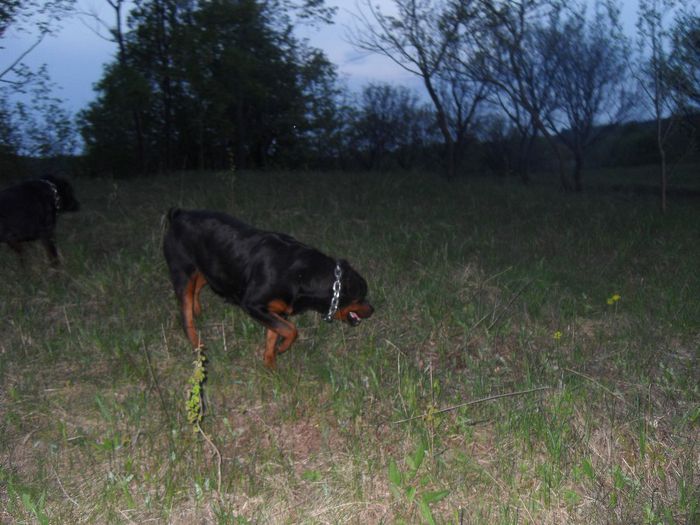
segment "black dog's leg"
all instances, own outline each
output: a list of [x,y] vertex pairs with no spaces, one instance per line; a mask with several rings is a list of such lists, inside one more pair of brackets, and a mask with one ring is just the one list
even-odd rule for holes
[[22,244],[16,241],[8,241],[8,246],[20,256],[22,256]]
[[199,297],[202,287],[207,284],[206,278],[204,276],[200,271],[196,273],[194,288],[193,293],[193,316],[199,316],[201,312],[201,305]]
[[25,262],[23,254],[22,244],[20,242],[14,241],[8,241],[7,243],[10,248],[16,253],[20,262],[20,264],[23,268],[25,266]]
[[181,309],[181,322],[186,335],[194,348],[202,347],[202,343],[194,324],[194,316],[200,313],[199,293],[202,287],[206,284],[206,280],[190,260],[186,252],[170,230],[165,236],[163,249],[172,284]]
[[53,239],[51,238],[42,238],[42,242],[45,248],[51,264],[51,266],[55,268],[59,266],[59,259],[58,252]]
[[203,285],[197,277],[201,275],[196,270],[190,275],[175,269],[171,269],[171,278],[176,296],[180,305],[181,311],[181,321],[184,330],[194,349],[202,346],[202,342],[194,324],[194,315],[199,313],[200,309],[199,305],[198,296],[199,291]]

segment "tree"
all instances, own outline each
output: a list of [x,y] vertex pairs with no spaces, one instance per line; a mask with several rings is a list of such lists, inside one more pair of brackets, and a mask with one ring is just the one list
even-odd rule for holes
[[388,84],[370,84],[364,88],[362,92],[356,129],[360,150],[366,152],[367,156],[366,164],[371,169],[380,169],[387,166],[387,157],[403,143],[402,136],[406,129],[402,117],[416,106],[416,100],[407,88],[403,87],[395,88]]
[[[526,185],[530,183],[530,173],[532,158],[532,154],[538,134],[538,129],[535,125],[531,113],[518,104],[512,104],[510,99],[507,94],[495,89],[490,98],[492,104],[496,106],[509,119],[512,129],[508,129],[505,125],[503,127],[507,129],[508,135],[512,134],[514,142],[517,144],[515,159],[513,166],[522,183]],[[497,133],[498,128],[494,129]]]
[[419,129],[422,116],[417,96],[407,88],[383,84],[369,84],[363,88],[358,107],[357,114],[352,131],[355,148],[361,157],[365,167],[371,169],[386,169],[397,163],[403,167],[409,167],[413,160],[406,156],[422,146],[415,141],[420,135],[415,132]]
[[4,38],[9,30],[19,33],[32,35],[31,42],[16,56],[11,58],[11,62],[0,73],[0,84],[4,84],[18,89],[31,80],[31,72],[23,62],[27,55],[33,51],[43,40],[47,36],[55,31],[61,19],[71,11],[75,0],[4,0],[0,6],[0,40]]
[[336,68],[321,51],[305,45],[301,47],[299,75],[304,107],[304,118],[292,125],[294,133],[290,137],[293,143],[281,147],[291,153],[279,160],[285,161],[291,166],[301,166],[306,167],[313,165],[328,169],[340,167],[346,152],[352,110],[349,103],[345,98],[345,91],[339,87]]
[[[102,78],[95,86],[98,96],[77,116],[91,170],[97,173],[105,172],[114,175],[129,173],[144,173],[157,164],[157,148],[147,148],[141,149],[140,145],[144,143],[152,144],[156,141],[151,124],[154,120],[151,100],[153,92],[147,80],[135,68],[115,62],[106,66]],[[143,126],[139,137],[139,129],[133,126],[133,114],[138,114]]]
[[700,110],[700,16],[689,9],[679,13],[671,31],[672,39],[672,50],[669,57],[669,76],[671,84],[671,88],[674,92],[677,106],[691,110]]
[[4,97],[0,97],[0,179],[7,174],[19,172],[20,170],[18,159],[18,149],[20,142],[17,132],[18,127],[14,121],[14,117],[12,109],[9,105]]
[[18,102],[15,106],[16,121],[20,121],[23,125],[19,128],[20,144],[19,153],[27,156],[41,158],[51,158],[70,155],[75,152],[76,144],[74,125],[67,111],[63,108],[61,99],[52,94],[56,91],[56,87],[50,82],[46,68],[42,67],[36,72],[29,91],[29,102]]
[[559,60],[554,76],[554,88],[557,94],[557,111],[549,113],[546,121],[548,128],[558,135],[563,144],[570,150],[574,160],[573,175],[575,191],[582,191],[582,170],[586,151],[604,129],[602,124],[611,124],[620,122],[629,108],[630,99],[625,89],[627,82],[627,69],[626,64],[628,53],[626,41],[619,23],[619,8],[612,2],[595,2],[592,20],[588,18],[585,3],[578,6],[569,3],[565,15],[550,28],[557,45],[550,47],[557,53]]
[[524,144],[534,139],[535,131],[543,136],[556,156],[559,168],[560,182],[563,189],[570,189],[570,184],[564,169],[564,162],[556,136],[549,125],[558,106],[557,94],[554,85],[560,58],[556,52],[559,42],[555,34],[548,30],[545,21],[556,20],[562,10],[560,5],[543,0],[499,1],[482,0],[481,31],[476,41],[481,45],[474,64],[479,78],[493,86],[495,103],[500,106],[523,134]]
[[[218,0],[207,2],[188,0],[140,0],[130,15],[124,48],[125,64],[110,64],[98,86],[98,99],[83,114],[83,133],[90,158],[98,164],[108,157],[122,159],[118,164],[125,167],[133,163],[139,128],[123,115],[139,114],[146,153],[146,171],[165,171],[190,168],[215,168],[229,165],[231,154],[237,167],[264,166],[273,159],[302,162],[299,148],[309,136],[311,127],[319,123],[325,96],[332,97],[335,76],[331,66],[320,51],[311,49],[293,36],[293,25],[299,17],[316,19],[328,13],[320,0],[297,2],[277,0]],[[106,127],[112,116],[117,124],[112,130]]]
[[[94,29],[89,23],[85,24],[99,37],[116,44],[118,69],[115,73],[120,77],[116,82],[138,76],[137,72],[133,70],[127,52],[127,46],[125,32],[125,21],[126,15],[125,10],[128,6],[128,0],[105,0],[114,13],[114,22],[110,23],[101,18],[96,11],[83,12],[79,13],[80,16],[95,24]],[[143,124],[144,116],[138,108],[140,104],[138,100],[134,99],[128,104],[131,117],[131,122],[136,143],[135,156],[135,170],[139,173],[143,173],[146,169],[147,164]],[[132,89],[127,87],[127,92],[138,95],[142,93],[142,89]],[[103,35],[106,30],[107,36]]]
[[459,166],[467,148],[469,140],[476,134],[474,129],[480,110],[491,91],[489,84],[480,79],[475,72],[473,62],[474,45],[471,31],[464,31],[453,44],[448,54],[445,65],[444,70],[439,73],[437,79],[437,88],[446,110],[447,122],[455,143],[455,165]]
[[679,120],[674,112],[672,84],[669,77],[669,60],[670,35],[666,19],[681,2],[674,0],[640,0],[637,24],[637,38],[639,55],[637,69],[637,79],[650,113],[656,125],[656,144],[659,156],[660,206],[665,213],[667,207],[668,168],[667,163],[667,142]]
[[[366,11],[361,11],[358,17],[358,25],[350,38],[357,48],[385,56],[409,72],[421,78],[435,110],[437,124],[443,137],[446,153],[447,175],[448,179],[454,178],[456,172],[455,153],[455,137],[450,125],[449,110],[438,86],[440,74],[445,72],[445,66],[450,48],[454,46],[459,36],[459,24],[464,22],[468,9],[461,9],[462,17],[455,16],[456,3],[450,1],[428,0],[394,0],[393,4],[397,12],[396,16],[387,15],[372,5],[371,0],[366,0],[364,4]],[[464,0],[463,4],[472,3]]]
[[[45,66],[34,71],[26,65],[25,58],[42,43],[45,37],[55,31],[61,19],[71,11],[74,0],[4,0],[0,6],[0,51],[9,62],[0,72],[0,157],[4,157],[3,164],[11,164],[16,169],[15,157],[21,155],[51,154],[72,152],[74,145],[72,141],[72,127],[59,99],[52,95],[53,87],[49,81]],[[2,45],[2,41],[9,34],[29,35],[29,43],[14,56],[7,56],[8,52]]]

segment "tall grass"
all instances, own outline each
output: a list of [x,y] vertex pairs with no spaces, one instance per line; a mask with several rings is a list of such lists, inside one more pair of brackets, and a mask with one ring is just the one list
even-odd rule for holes
[[[700,206],[685,199],[660,216],[653,201],[598,193],[575,195],[476,180],[448,183],[426,175],[260,173],[200,174],[127,181],[77,180],[76,189],[83,210],[59,220],[58,239],[64,266],[48,272],[42,249],[33,246],[23,269],[7,248],[0,251],[0,327],[0,522],[79,523],[420,523],[697,523],[700,518],[699,434],[700,261]],[[262,228],[286,232],[330,254],[349,259],[368,281],[376,314],[357,328],[325,323],[313,313],[297,317],[301,338],[271,372],[262,367],[263,328],[204,288],[199,326],[207,346],[208,367],[203,428],[222,456],[220,492],[216,454],[185,420],[186,389],[194,357],[179,326],[176,305],[160,250],[164,212],[172,205],[224,210]],[[531,392],[492,400],[499,393]]]

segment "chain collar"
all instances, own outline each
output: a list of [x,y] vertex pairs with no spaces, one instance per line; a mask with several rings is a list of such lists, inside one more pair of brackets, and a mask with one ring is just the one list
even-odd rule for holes
[[335,267],[334,274],[335,280],[332,287],[333,293],[331,300],[330,307],[328,312],[324,318],[325,322],[332,322],[334,316],[338,309],[341,287],[342,270],[339,262],[337,262]]
[[40,179],[40,180],[48,185],[52,191],[54,203],[56,211],[60,210],[60,206],[61,200],[58,191],[58,190],[55,184],[49,180],[45,179]]

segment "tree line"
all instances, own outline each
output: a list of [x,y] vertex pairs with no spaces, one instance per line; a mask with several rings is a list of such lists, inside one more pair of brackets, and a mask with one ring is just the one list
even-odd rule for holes
[[[400,86],[372,84],[353,96],[338,78],[336,69],[322,50],[313,47],[294,30],[301,24],[327,24],[335,13],[321,0],[136,0],[127,14],[125,0],[107,0],[113,20],[96,19],[107,27],[117,52],[95,87],[96,99],[77,116],[86,162],[94,173],[139,174],[194,169],[285,167],[379,169],[441,166],[448,179],[473,166],[475,150],[483,166],[520,177],[525,184],[542,156],[549,158],[563,188],[581,190],[583,168],[616,125],[635,119],[655,121],[654,144],[665,184],[668,155],[679,137],[693,137],[700,101],[700,20],[693,3],[680,0],[640,0],[635,36],[628,36],[622,28],[619,3],[613,0],[576,1],[538,0],[395,0],[389,15],[368,0],[359,3],[349,38],[357,48],[386,56],[417,77],[425,90],[418,94]],[[19,60],[0,75],[0,90],[35,89],[44,106],[33,110],[0,102],[0,155],[17,155],[22,143],[69,145],[68,126],[43,72],[28,72]],[[30,11],[70,14],[72,1],[13,0],[0,10],[0,42],[7,28],[27,20]],[[52,119],[44,129],[54,135],[32,138],[18,134],[19,124],[38,112]],[[53,155],[59,147],[24,148],[24,154]],[[50,15],[38,34],[51,31]]]

